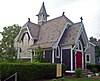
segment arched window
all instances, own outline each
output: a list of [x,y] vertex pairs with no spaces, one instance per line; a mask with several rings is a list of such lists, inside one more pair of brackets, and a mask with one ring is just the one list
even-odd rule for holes
[[83,50],[83,46],[80,40],[79,39],[76,47],[76,49],[81,50]]
[[80,40],[79,41],[79,50],[83,50],[83,46]]
[[22,52],[22,50],[23,49],[19,48],[19,52]]

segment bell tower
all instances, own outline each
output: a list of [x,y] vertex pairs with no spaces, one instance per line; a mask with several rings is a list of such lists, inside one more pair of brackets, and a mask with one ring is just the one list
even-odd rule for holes
[[39,12],[36,16],[38,16],[38,24],[41,25],[45,22],[47,21],[47,17],[49,16],[46,11],[45,6],[43,1],[41,8]]

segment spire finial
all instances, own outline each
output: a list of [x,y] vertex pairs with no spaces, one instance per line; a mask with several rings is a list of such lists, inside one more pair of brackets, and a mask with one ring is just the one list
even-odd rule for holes
[[81,23],[83,19],[82,16],[80,17],[81,21]]
[[44,1],[42,4],[44,5]]
[[28,22],[30,22],[30,18],[28,18]]
[[64,11],[62,14],[62,17],[65,13]]

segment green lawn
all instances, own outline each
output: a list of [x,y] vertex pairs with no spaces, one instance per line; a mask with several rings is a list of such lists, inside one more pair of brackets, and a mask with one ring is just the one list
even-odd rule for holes
[[98,78],[61,78],[59,79],[53,79],[48,81],[100,81],[100,79]]

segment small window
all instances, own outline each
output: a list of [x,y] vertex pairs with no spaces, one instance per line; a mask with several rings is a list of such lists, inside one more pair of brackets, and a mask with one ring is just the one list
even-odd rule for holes
[[44,18],[44,13],[43,16]]
[[19,50],[20,54],[22,51],[22,49],[20,47]]
[[38,42],[37,41],[37,39],[34,39],[34,43]]
[[34,55],[34,51],[32,49],[32,55]]
[[43,58],[45,58],[45,50],[43,53]]
[[90,54],[86,54],[86,62],[89,63],[90,63]]
[[71,26],[70,22],[68,25],[67,23],[67,27],[70,27]]
[[97,60],[100,61],[100,57],[97,57]]

